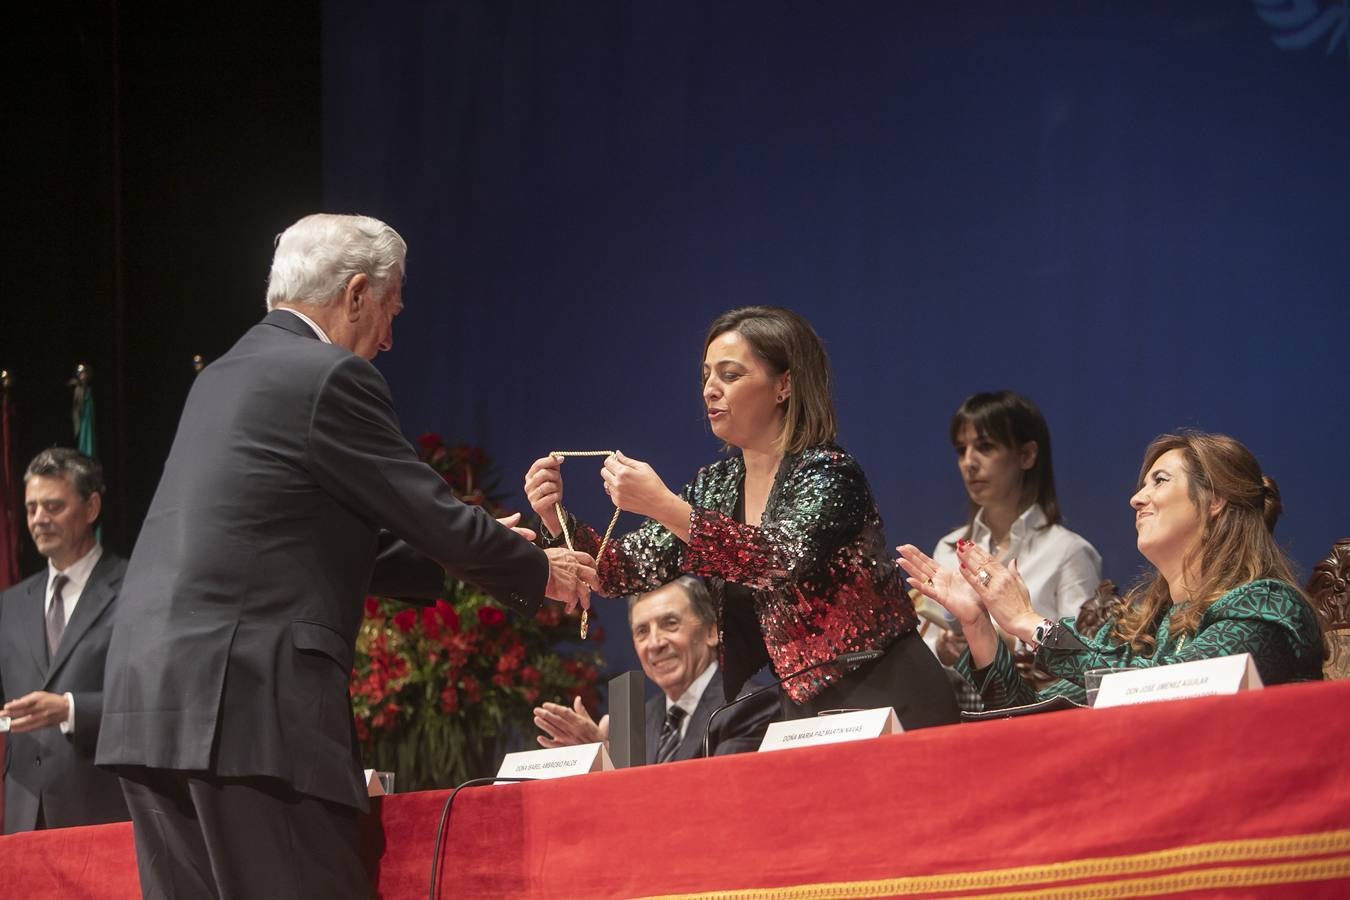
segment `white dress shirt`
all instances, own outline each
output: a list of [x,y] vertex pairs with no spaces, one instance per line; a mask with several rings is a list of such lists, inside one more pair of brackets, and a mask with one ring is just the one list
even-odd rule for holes
[[666,711],[668,715],[672,706],[678,706],[684,710],[685,714],[681,719],[680,728],[680,740],[686,735],[691,720],[711,679],[718,669],[718,663],[715,658],[692,683],[688,689],[675,702],[666,697]]
[[291,313],[300,319],[312,329],[318,338],[325,343],[331,344],[332,342],[324,331],[314,320],[292,308],[284,307],[280,307],[283,311]]
[[[96,542],[90,552],[63,571],[58,570],[50,560],[44,606],[44,621],[50,611],[54,593],[53,587],[57,575],[65,575],[68,580],[62,590],[63,610],[63,624],[68,624],[92,572],[103,552],[101,545]],[[68,704],[68,716],[59,726],[62,733],[72,733],[74,726],[74,703],[72,694],[68,692],[64,694]]]
[[[1043,616],[1055,621],[1076,616],[1083,603],[1094,595],[1101,581],[1101,557],[1094,547],[1079,535],[1060,525],[1046,526],[1046,515],[1038,505],[1033,504],[1016,519],[1010,529],[1007,549],[998,559],[1004,563],[1015,558],[1019,573],[1029,589],[1034,610]],[[942,567],[955,571],[959,565],[955,547],[957,540],[966,535],[964,526],[944,536],[938,543],[931,557]],[[987,552],[994,554],[993,534],[985,523],[982,510],[976,517],[971,529],[971,540]]]

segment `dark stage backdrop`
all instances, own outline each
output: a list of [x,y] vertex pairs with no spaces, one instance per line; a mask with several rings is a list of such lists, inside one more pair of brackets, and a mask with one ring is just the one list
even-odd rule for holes
[[[697,381],[703,327],[721,309],[748,303],[785,304],[813,320],[833,357],[843,442],[864,464],[892,539],[927,546],[964,518],[964,498],[945,431],[952,410],[972,391],[1009,387],[1031,396],[1048,415],[1067,523],[1102,550],[1107,576],[1129,583],[1140,569],[1128,503],[1145,443],[1160,432],[1186,426],[1231,433],[1247,443],[1282,486],[1287,512],[1278,534],[1305,571],[1333,539],[1348,534],[1346,304],[1350,278],[1350,53],[1345,3],[1224,0],[1203,3],[523,2],[426,2],[379,8],[351,0],[328,0],[323,11],[324,191],[328,207],[385,217],[410,240],[410,269],[395,351],[381,358],[409,435],[434,429],[494,452],[515,502],[528,462],[550,449],[616,448],[651,462],[674,488],[719,452],[703,421]],[[571,505],[603,524],[603,494],[591,460],[567,464]],[[611,665],[633,665],[619,604],[608,605]]]

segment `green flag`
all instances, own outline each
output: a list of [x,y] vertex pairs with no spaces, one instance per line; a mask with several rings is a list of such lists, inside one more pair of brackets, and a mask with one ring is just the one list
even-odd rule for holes
[[[97,460],[97,450],[93,393],[88,370],[81,364],[73,381],[73,425],[78,451]],[[101,524],[95,527],[95,536],[101,543],[102,531]]]
[[87,381],[76,386],[75,434],[77,441],[77,449],[82,453],[92,458],[97,458],[94,403],[92,387]]

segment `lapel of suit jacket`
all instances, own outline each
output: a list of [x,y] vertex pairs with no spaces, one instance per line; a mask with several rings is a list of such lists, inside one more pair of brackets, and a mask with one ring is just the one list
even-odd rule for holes
[[[54,659],[47,671],[44,687],[48,686],[88,629],[97,621],[116,594],[121,577],[112,576],[109,571],[115,566],[116,558],[106,550],[93,569],[63,634]],[[45,643],[45,620],[42,637]]]
[[708,721],[712,714],[722,703],[723,686],[721,667],[713,674],[701,695],[699,703],[691,717],[683,738],[672,760],[684,760],[698,757],[702,755],[703,742],[708,730]]
[[48,667],[47,641],[45,623],[45,604],[48,570],[45,566],[40,573],[31,577],[25,584],[27,598],[17,611],[20,619],[19,628],[32,654],[37,673],[45,672]]

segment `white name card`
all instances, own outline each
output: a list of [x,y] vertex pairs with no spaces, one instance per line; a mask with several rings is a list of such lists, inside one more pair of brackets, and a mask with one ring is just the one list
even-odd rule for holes
[[591,772],[613,770],[614,766],[603,743],[593,743],[582,745],[507,753],[497,774],[500,777],[548,779],[584,774]]
[[885,707],[788,721],[771,723],[759,748],[760,752],[844,742],[878,737],[903,731],[892,707]]
[[1150,668],[1125,670],[1108,674],[1103,678],[1094,708],[1099,708],[1204,696],[1233,694],[1243,690],[1262,689],[1263,683],[1249,653]]

